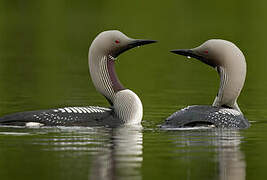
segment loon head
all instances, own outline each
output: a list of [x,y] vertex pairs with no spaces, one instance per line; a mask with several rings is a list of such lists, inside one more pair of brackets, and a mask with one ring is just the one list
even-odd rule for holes
[[130,90],[125,88],[121,83],[118,78],[115,70],[115,59],[122,53],[132,48],[139,46],[156,42],[155,40],[133,39],[128,37],[120,31],[114,30],[109,31],[105,31],[101,33],[95,38],[90,47],[88,57],[90,74],[93,82],[98,92],[105,96],[113,108],[116,116],[126,124],[136,124],[141,122],[142,117],[143,113],[143,109],[141,101],[135,93]]
[[225,40],[217,39],[212,39],[205,42],[201,45],[195,48],[191,49],[184,49],[172,50],[171,52],[181,55],[195,58],[208,65],[216,69],[219,74],[221,80],[220,87],[218,94],[215,99],[213,105],[219,107],[226,107],[235,109],[241,112],[236,102],[239,95],[243,87],[246,75],[246,63],[245,58],[242,52],[236,45],[231,42]]
[[205,42],[201,45],[195,48],[191,49],[184,49],[172,50],[171,52],[182,55],[195,58],[215,68],[218,67],[227,67],[232,65],[236,65],[237,66],[241,64],[241,65],[245,63],[245,58],[243,54],[239,48],[234,44],[231,42],[225,40],[217,39],[212,39]]
[[122,53],[126,51],[135,47],[140,46],[147,44],[153,43],[157,42],[155,40],[135,39],[130,38],[121,32],[117,30],[108,30],[110,31],[105,31],[99,34],[94,40],[90,48],[95,50],[99,53],[105,54],[111,56],[111,58],[115,58],[117,57]]

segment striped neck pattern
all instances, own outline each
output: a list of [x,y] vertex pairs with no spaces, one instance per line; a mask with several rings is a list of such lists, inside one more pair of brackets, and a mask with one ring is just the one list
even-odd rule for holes
[[220,78],[220,85],[218,95],[217,94],[219,104],[220,106],[222,105],[221,102],[223,98],[224,94],[224,90],[228,80],[228,77],[224,69],[225,68],[219,67],[218,66],[217,70],[219,74]]
[[92,80],[96,88],[101,94],[107,98],[111,105],[113,105],[115,94],[119,91],[125,89],[120,82],[117,76],[115,69],[115,63],[114,58],[113,58],[109,56],[101,56],[98,58],[90,59],[89,62],[89,68]]
[[226,71],[226,69],[222,67],[218,67],[217,70],[219,74],[220,78],[220,84],[219,91],[214,101],[213,106],[220,107],[232,108],[242,113],[237,103],[237,99],[242,88],[243,84],[242,82],[241,85],[237,86],[239,85],[233,81],[233,77],[230,72]]

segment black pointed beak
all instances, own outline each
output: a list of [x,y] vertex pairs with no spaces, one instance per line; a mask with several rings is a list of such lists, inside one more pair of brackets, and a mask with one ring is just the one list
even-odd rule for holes
[[131,48],[144,45],[158,42],[154,40],[137,39],[135,40],[134,40],[130,43],[129,44],[129,45]]
[[158,41],[152,40],[136,39],[134,40],[133,40],[126,46],[115,53],[113,55],[115,58],[121,54],[122,53],[126,51],[135,47],[136,47],[144,45],[154,43]]
[[199,60],[206,64],[210,65],[210,66],[214,67],[217,65],[213,64],[212,65],[212,61],[210,61],[206,58],[202,56],[197,54],[196,52],[191,49],[178,49],[174,50],[171,50],[170,52],[181,55],[194,58]]
[[192,57],[198,59],[202,57],[198,55],[197,56],[195,52],[194,54],[194,51],[190,49],[177,49],[175,50],[171,50],[170,52],[181,55],[189,57]]

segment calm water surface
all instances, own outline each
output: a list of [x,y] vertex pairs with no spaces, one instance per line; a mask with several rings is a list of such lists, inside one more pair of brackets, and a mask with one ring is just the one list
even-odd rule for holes
[[[266,179],[267,175],[267,140],[267,91],[266,74],[267,24],[262,22],[267,20],[266,2],[258,0],[249,2],[228,0],[217,2],[210,0],[204,1],[181,1],[171,0],[167,2],[157,1],[110,1],[106,0],[90,1],[47,0],[39,1],[0,0],[0,115],[21,111],[53,108],[65,106],[84,106],[88,105],[109,106],[105,99],[97,93],[89,77],[87,57],[89,44],[100,31],[117,28],[133,38],[159,39],[159,43],[130,50],[119,57],[116,65],[116,69],[122,83],[137,93],[142,100],[144,108],[142,127],[123,127],[116,129],[103,128],[59,127],[26,128],[14,127],[0,127],[0,180],[37,179],[132,179],[227,179],[231,180],[258,179]],[[244,130],[191,129],[169,130],[162,130],[157,127],[170,114],[188,105],[212,103],[219,85],[218,76],[214,70],[198,61],[169,53],[169,50],[179,48],[192,48],[211,38],[220,38],[232,41],[245,53],[248,68],[246,83],[238,101],[241,109],[251,123],[251,128]]]

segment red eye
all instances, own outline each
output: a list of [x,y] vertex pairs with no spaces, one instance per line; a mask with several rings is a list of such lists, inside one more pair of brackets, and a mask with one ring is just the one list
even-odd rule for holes
[[206,54],[208,54],[208,51],[206,50],[203,52]]
[[119,40],[115,40],[115,43],[118,44],[121,42]]

